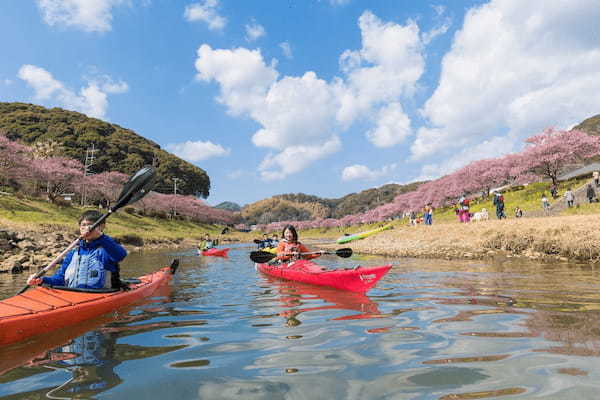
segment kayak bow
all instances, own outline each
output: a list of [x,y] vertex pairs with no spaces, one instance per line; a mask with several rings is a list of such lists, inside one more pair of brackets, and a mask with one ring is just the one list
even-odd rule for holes
[[139,277],[129,286],[129,290],[122,290],[102,289],[86,291],[80,289],[58,288],[39,286],[32,288],[24,293],[0,301],[0,346],[22,341],[28,338],[46,333],[82,322],[108,313],[152,295],[159,287],[169,282],[177,267],[177,259],[171,267],[165,267],[153,273]]

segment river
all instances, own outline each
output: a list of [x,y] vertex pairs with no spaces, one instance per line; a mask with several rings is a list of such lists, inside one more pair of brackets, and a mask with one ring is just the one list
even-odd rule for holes
[[[122,265],[122,275],[139,276],[180,258],[181,266],[170,286],[142,304],[81,325],[0,350],[1,363],[11,366],[0,373],[0,399],[74,398],[125,399],[443,399],[600,399],[600,271],[588,266],[562,264],[455,262],[353,256],[348,260],[326,255],[318,262],[338,267],[392,263],[394,268],[366,295],[271,279],[256,272],[248,256],[251,246],[233,245],[229,258],[199,257],[192,251],[131,253]],[[26,275],[4,275],[0,277],[0,298],[7,298],[23,286]]]

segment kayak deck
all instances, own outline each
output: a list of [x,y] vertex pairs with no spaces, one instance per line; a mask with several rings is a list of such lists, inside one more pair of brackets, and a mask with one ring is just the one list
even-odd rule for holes
[[158,288],[169,281],[172,276],[172,267],[165,267],[158,271],[139,278],[139,282],[129,286],[129,290],[108,291],[96,293],[56,289],[51,287],[35,287],[21,294],[0,301],[0,346],[18,342],[33,336],[46,333],[68,326],[108,313],[150,295]]
[[261,272],[271,276],[294,281],[329,287],[356,292],[364,293],[377,284],[377,282],[392,268],[391,264],[381,266],[369,267],[364,267],[360,266],[350,269],[331,270],[307,260],[300,260],[287,264],[256,264],[256,269]]

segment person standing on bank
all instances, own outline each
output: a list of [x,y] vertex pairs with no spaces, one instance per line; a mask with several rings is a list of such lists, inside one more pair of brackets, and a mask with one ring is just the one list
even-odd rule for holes
[[506,216],[504,212],[504,208],[505,204],[504,203],[504,199],[503,195],[499,192],[496,192],[493,201],[493,203],[496,207],[496,215],[498,219],[506,218]]
[[574,203],[574,195],[571,189],[572,188],[568,188],[564,195],[566,201],[569,208],[573,207]]
[[586,192],[589,203],[591,203],[593,202],[596,195],[594,188],[593,189],[592,184],[588,184]]
[[127,251],[111,237],[103,233],[105,223],[101,224],[91,231],[88,229],[103,216],[97,210],[90,210],[83,213],[79,219],[80,240],[78,247],[67,253],[59,270],[51,277],[36,278],[34,273],[28,278],[27,285],[34,285],[46,284],[54,286],[65,286],[71,288],[91,289],[110,288],[119,288],[121,284],[119,278],[119,264],[127,255]]

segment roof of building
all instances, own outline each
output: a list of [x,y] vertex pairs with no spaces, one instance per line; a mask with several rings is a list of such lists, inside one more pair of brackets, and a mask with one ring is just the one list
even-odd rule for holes
[[596,170],[600,171],[600,163],[592,163],[580,168],[571,171],[567,173],[561,175],[556,178],[560,181],[562,181],[570,179],[589,174]]

